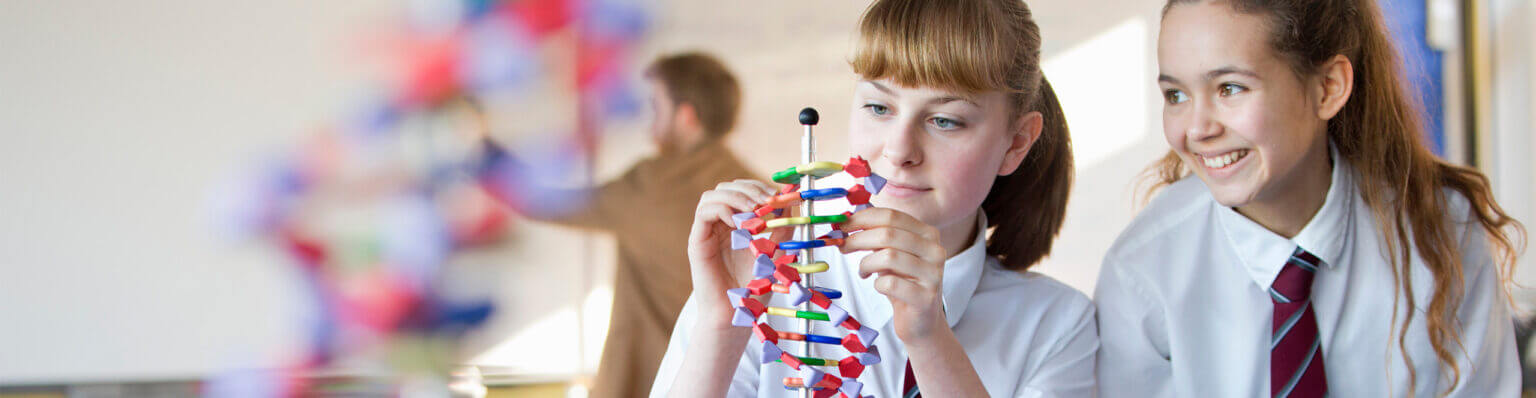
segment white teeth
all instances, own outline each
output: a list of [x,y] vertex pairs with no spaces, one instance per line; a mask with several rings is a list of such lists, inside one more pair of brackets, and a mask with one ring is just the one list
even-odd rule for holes
[[1226,153],[1220,156],[1210,157],[1200,157],[1205,166],[1209,168],[1217,169],[1225,167],[1235,162],[1245,156],[1248,150],[1240,150]]

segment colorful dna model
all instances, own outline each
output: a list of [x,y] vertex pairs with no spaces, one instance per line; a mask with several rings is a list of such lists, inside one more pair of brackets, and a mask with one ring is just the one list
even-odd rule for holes
[[[850,158],[846,164],[815,160],[812,127],[819,121],[815,109],[806,108],[800,112],[800,123],[806,127],[802,142],[802,164],[773,174],[772,180],[784,185],[779,194],[750,212],[736,214],[733,218],[738,228],[732,232],[732,249],[737,250],[750,249],[754,257],[753,279],[746,287],[727,290],[727,294],[734,308],[733,325],[753,328],[764,364],[777,361],[796,370],[799,377],[786,377],[783,381],[786,390],[800,390],[810,396],[824,398],[839,394],[843,397],[859,397],[863,385],[856,380],[865,367],[880,362],[880,355],[873,342],[879,332],[861,324],[833,301],[844,295],[838,290],[813,286],[813,275],[829,270],[828,262],[815,261],[812,249],[843,244],[846,233],[838,228],[854,213],[870,207],[869,199],[883,188],[886,179],[872,173],[867,162],[859,157]],[[860,182],[849,188],[814,189],[817,180],[843,171]],[[830,215],[814,215],[814,202],[843,199],[853,206],[853,211]],[[778,242],[752,237],[770,228],[798,226],[797,240]],[[776,331],[766,321],[763,315],[802,319],[802,333]],[[842,346],[849,354],[840,360],[812,357],[811,343]],[[848,333],[842,337],[810,334],[813,320],[839,326]],[[789,302],[798,308],[770,307],[753,297],[770,293],[785,294]],[[802,355],[793,355],[778,346],[780,340],[802,342]],[[812,225],[829,224],[832,231],[813,239]],[[802,206],[798,217],[783,217],[786,209],[796,205]],[[836,367],[837,376],[818,370],[817,366]]]

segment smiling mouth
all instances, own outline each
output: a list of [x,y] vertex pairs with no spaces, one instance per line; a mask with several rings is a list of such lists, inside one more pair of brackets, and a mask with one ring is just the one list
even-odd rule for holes
[[1220,154],[1213,156],[1208,156],[1197,154],[1195,155],[1204,166],[1211,169],[1222,169],[1240,160],[1249,154],[1249,150],[1245,149],[1241,149]]

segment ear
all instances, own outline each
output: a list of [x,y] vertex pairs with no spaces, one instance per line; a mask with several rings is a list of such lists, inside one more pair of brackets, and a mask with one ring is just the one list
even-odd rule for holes
[[1003,159],[999,167],[998,176],[1009,175],[1016,171],[1028,153],[1030,149],[1040,136],[1043,126],[1043,117],[1041,113],[1036,111],[1032,111],[1022,114],[1013,124],[1014,128]]
[[697,113],[697,109],[691,103],[683,102],[679,102],[674,109],[673,120],[675,128],[692,132],[701,130],[702,126]]
[[1321,66],[1317,89],[1320,91],[1316,105],[1317,116],[1323,120],[1329,120],[1338,114],[1350,98],[1353,87],[1353,66],[1350,60],[1342,55],[1336,55]]

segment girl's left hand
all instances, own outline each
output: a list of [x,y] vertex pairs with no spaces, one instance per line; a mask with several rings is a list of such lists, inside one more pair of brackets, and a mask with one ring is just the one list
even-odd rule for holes
[[876,290],[890,299],[893,307],[893,324],[897,335],[904,341],[916,341],[931,337],[935,331],[948,330],[942,305],[943,267],[946,255],[940,242],[938,230],[908,214],[888,208],[869,208],[854,214],[841,228],[850,233],[841,247],[843,253],[864,250],[873,251],[860,262],[860,278],[878,274],[874,284]]

